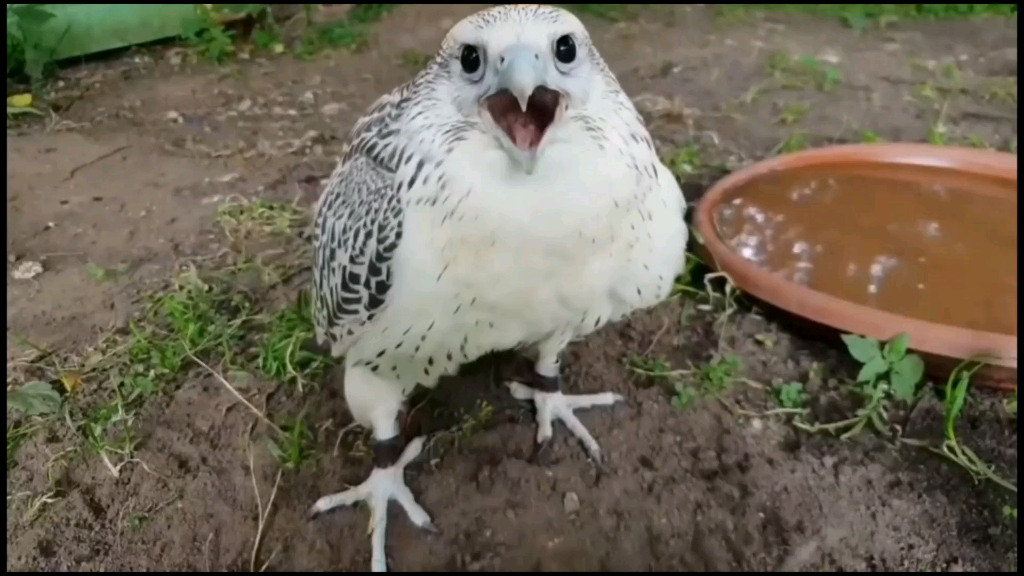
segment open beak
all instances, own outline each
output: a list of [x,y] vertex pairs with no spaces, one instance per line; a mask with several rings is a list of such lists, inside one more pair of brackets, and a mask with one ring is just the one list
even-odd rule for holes
[[537,51],[526,44],[514,44],[499,55],[496,91],[485,99],[484,104],[492,119],[508,138],[508,142],[503,142],[510,153],[520,163],[527,174],[532,173],[536,163],[538,148],[548,129],[555,120],[561,100],[561,94],[543,84],[545,73],[545,61]]
[[499,73],[497,86],[498,90],[504,89],[509,91],[518,101],[521,111],[526,112],[530,96],[539,85],[544,72],[543,63],[538,53],[527,45],[516,44],[505,50],[499,57]]

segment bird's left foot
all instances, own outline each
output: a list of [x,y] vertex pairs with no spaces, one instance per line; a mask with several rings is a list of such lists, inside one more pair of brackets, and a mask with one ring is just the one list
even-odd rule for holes
[[361,501],[370,504],[371,516],[369,530],[371,537],[371,572],[388,572],[385,547],[387,523],[387,512],[389,501],[394,500],[404,509],[414,524],[430,532],[436,532],[429,515],[418,503],[404,481],[404,468],[423,451],[424,438],[420,437],[415,439],[406,446],[395,463],[386,467],[376,467],[371,474],[362,484],[342,492],[322,497],[313,505],[312,514],[316,515],[341,506],[349,506]]
[[558,390],[552,391],[543,391],[514,381],[506,383],[513,397],[521,401],[531,400],[535,404],[538,427],[536,440],[540,449],[546,446],[553,434],[553,422],[560,419],[583,444],[591,458],[601,463],[601,451],[599,445],[573,412],[577,409],[611,405],[625,399],[621,395],[609,392],[593,394],[567,395]]

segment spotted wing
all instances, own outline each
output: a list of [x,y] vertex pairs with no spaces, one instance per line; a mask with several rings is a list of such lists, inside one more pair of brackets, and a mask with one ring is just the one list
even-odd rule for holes
[[371,323],[385,304],[393,281],[392,260],[402,237],[402,204],[394,183],[394,174],[368,157],[360,154],[351,154],[335,171],[320,200],[314,222],[314,315],[318,343],[330,342],[335,355],[344,354],[358,335]]

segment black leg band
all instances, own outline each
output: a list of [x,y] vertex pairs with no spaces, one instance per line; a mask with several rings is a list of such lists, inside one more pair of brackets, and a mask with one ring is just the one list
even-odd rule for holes
[[562,387],[562,380],[560,374],[552,377],[544,376],[536,372],[535,364],[527,358],[519,355],[514,361],[510,373],[506,379],[520,383],[533,389],[551,393],[561,391]]
[[386,440],[374,440],[371,447],[373,463],[375,468],[388,468],[395,464],[399,459],[407,444],[402,434],[396,434],[395,436]]
[[538,390],[549,393],[560,392],[562,380],[560,375],[549,377],[543,376],[539,374],[535,374],[531,382],[526,385]]

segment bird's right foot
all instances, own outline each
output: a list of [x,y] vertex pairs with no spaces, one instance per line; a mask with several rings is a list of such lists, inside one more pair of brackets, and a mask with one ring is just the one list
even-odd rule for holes
[[566,395],[556,388],[553,392],[540,390],[513,381],[505,382],[512,396],[521,401],[531,401],[535,404],[538,428],[536,437],[538,454],[542,452],[553,436],[553,424],[555,420],[561,420],[575,437],[580,440],[591,458],[596,462],[602,462],[602,454],[598,443],[573,412],[577,409],[612,405],[625,399],[621,395],[609,392],[593,394]]
[[387,509],[389,501],[394,500],[404,509],[413,523],[419,527],[431,531],[436,531],[429,515],[416,501],[404,480],[404,468],[421,453],[425,437],[418,437],[410,442],[391,466],[383,467],[375,462],[377,466],[362,484],[347,490],[320,498],[313,506],[311,512],[316,515],[340,506],[349,506],[361,501],[367,502],[371,510],[371,516],[369,530],[371,537],[371,572],[387,572],[388,568],[385,546],[387,521]]

